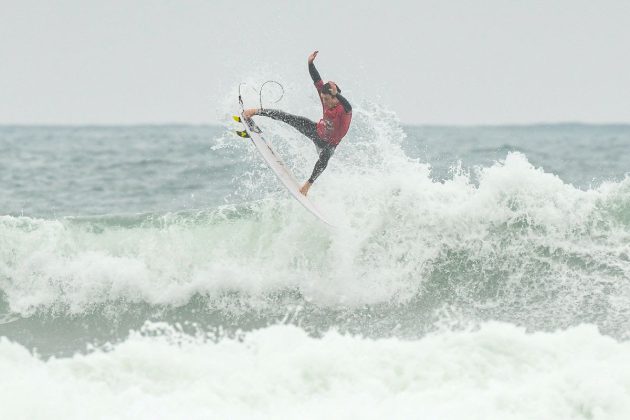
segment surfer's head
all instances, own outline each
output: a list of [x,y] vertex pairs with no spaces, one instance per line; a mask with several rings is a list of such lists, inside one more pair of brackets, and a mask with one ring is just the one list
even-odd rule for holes
[[[332,93],[332,86],[330,82],[324,84],[320,93],[320,96],[325,107],[332,108],[338,104],[338,100]],[[337,85],[337,93],[341,93],[341,89]]]
[[322,92],[328,94],[332,96],[332,89],[333,83],[336,87],[337,89],[337,93],[341,93],[341,90],[339,86],[335,83],[327,82],[327,83],[324,84],[322,88]]

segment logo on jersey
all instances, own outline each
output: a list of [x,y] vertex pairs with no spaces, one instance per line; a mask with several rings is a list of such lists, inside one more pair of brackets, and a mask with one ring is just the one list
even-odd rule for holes
[[325,129],[326,132],[332,132],[334,128],[332,120],[328,120],[324,119]]

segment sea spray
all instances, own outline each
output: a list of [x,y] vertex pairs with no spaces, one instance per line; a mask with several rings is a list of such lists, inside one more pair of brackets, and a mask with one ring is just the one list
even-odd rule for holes
[[379,419],[387,417],[461,419],[626,419],[630,413],[630,365],[628,344],[603,336],[593,326],[580,326],[548,333],[528,333],[509,324],[485,323],[480,329],[435,332],[417,340],[383,339],[373,340],[331,331],[316,339],[294,326],[280,325],[257,330],[235,338],[184,334],[177,328],[162,324],[146,324],[140,332],[132,333],[124,343],[70,358],[41,360],[16,343],[0,338],[0,360],[3,415],[9,418],[28,418],[71,419],[104,417],[124,419],[161,418],[356,418]]

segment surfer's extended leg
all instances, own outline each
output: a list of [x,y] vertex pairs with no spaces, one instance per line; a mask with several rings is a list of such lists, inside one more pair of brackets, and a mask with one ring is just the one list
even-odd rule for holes
[[311,177],[307,180],[312,185],[317,178],[324,170],[327,166],[328,161],[335,151],[335,146],[328,145],[320,149],[319,158],[315,165]]
[[313,141],[320,138],[317,134],[317,124],[307,118],[290,114],[276,109],[262,109],[257,111],[257,115],[265,116],[277,120],[281,121],[295,128],[301,133]]

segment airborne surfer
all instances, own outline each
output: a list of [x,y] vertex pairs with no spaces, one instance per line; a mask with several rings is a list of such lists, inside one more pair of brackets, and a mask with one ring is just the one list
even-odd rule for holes
[[349,102],[341,94],[341,90],[333,81],[323,82],[314,64],[318,51],[314,51],[308,58],[308,66],[310,75],[318,92],[323,107],[323,117],[316,123],[307,118],[290,114],[280,110],[270,109],[246,109],[243,114],[246,119],[256,115],[269,117],[286,123],[297,129],[301,133],[313,141],[319,154],[319,158],[315,165],[311,176],[300,189],[301,193],[306,196],[311,186],[326,167],[337,146],[348,131],[352,117],[352,108]]

